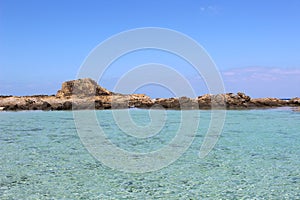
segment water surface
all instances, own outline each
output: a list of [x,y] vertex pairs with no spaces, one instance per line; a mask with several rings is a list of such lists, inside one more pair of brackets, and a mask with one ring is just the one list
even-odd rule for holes
[[[82,144],[76,131],[72,112],[59,111],[51,112],[0,112],[0,199],[201,199],[300,199],[300,113],[289,110],[274,109],[273,110],[228,111],[225,125],[221,136],[215,148],[205,159],[199,159],[198,154],[211,117],[209,111],[201,111],[200,125],[196,136],[192,144],[186,153],[171,165],[158,171],[140,174],[126,173],[111,169],[92,157]],[[168,120],[160,133],[150,138],[142,139],[137,139],[124,134],[114,122],[110,111],[96,111],[99,122],[114,143],[121,148],[142,152],[149,152],[166,145],[175,135],[180,123],[180,111],[167,111]],[[150,122],[148,110],[131,110],[132,118],[137,124],[144,125]]]

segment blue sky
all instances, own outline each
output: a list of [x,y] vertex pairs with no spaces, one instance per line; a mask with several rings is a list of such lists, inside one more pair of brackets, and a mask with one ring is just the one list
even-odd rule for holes
[[[62,0],[41,1],[37,0],[1,0],[0,5],[0,95],[10,95],[55,94],[63,81],[75,79],[80,66],[91,50],[104,40],[120,32],[135,28],[148,27],[159,27],[172,29],[183,33],[194,39],[205,48],[216,64],[222,75],[227,92],[233,92],[242,91],[254,97],[262,97],[271,96],[284,98],[289,97],[300,96],[300,0],[267,0],[263,1],[253,0],[234,0],[230,1],[198,0],[177,1],[173,0],[102,0],[98,1]],[[206,92],[204,85],[197,80],[192,73],[188,73],[183,62],[169,55],[160,56],[158,52],[147,52],[128,58],[120,59],[119,65],[112,68],[99,84],[112,90],[116,80],[128,69],[135,64],[151,62],[167,63],[186,75],[194,86],[198,96]],[[166,89],[146,87],[137,92],[146,92],[153,97],[171,95]]]

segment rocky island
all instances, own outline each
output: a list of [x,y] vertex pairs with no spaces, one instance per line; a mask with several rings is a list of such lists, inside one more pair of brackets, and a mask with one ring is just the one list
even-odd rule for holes
[[288,106],[291,107],[296,107],[299,111],[300,103],[300,98],[296,97],[289,100],[283,100],[276,98],[252,98],[240,92],[236,94],[230,93],[213,95],[211,94],[207,94],[193,98],[186,97],[170,98],[160,98],[152,99],[148,96],[144,94],[121,94],[112,92],[100,86],[93,80],[88,78],[87,78],[82,79],[67,81],[62,84],[62,88],[58,91],[56,95],[45,95],[23,96],[0,96],[0,110],[7,111],[34,110],[70,110],[91,109],[95,109],[99,110],[104,109],[148,108],[181,109],[250,109],[267,108]]

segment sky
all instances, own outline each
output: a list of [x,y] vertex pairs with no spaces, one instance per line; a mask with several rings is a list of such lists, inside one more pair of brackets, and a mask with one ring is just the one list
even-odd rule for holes
[[[287,98],[300,96],[300,1],[296,0],[244,0],[219,1],[215,0],[161,0],[101,0],[97,1],[85,0],[25,0],[0,0],[0,95],[16,95],[55,94],[63,81],[76,79],[80,67],[91,51],[102,42],[114,35],[131,29],[147,27],[160,27],[174,30],[189,36],[202,46],[214,61],[223,79],[226,92],[244,92],[252,97],[270,97]],[[138,65],[152,62],[165,64],[174,68],[188,79],[198,96],[208,92],[203,80],[191,70],[187,63],[172,54],[155,50],[146,50],[142,52],[135,52],[122,57],[112,64],[99,82],[104,87],[113,91],[115,85],[122,75]],[[166,97],[174,95],[167,87],[146,85],[135,92],[148,93],[152,97]]]

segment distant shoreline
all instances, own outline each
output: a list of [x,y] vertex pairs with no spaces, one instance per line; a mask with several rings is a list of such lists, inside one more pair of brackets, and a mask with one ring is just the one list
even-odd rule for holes
[[248,109],[260,109],[282,107],[296,107],[299,111],[300,103],[300,98],[297,97],[293,98],[252,98],[241,92],[237,94],[231,93],[211,95],[213,94],[207,94],[193,98],[186,97],[166,98],[158,98],[152,99],[148,96],[144,94],[121,94],[112,92],[98,85],[94,80],[87,78],[84,79],[81,79],[64,82],[61,89],[57,93],[56,95],[42,95],[22,96],[0,95],[0,111],[42,110],[77,110],[94,109],[98,110],[111,109],[128,109],[126,108],[159,109],[188,110],[201,109],[205,110],[212,109],[237,109],[241,110]]

